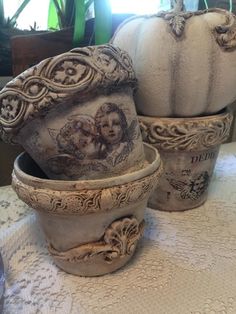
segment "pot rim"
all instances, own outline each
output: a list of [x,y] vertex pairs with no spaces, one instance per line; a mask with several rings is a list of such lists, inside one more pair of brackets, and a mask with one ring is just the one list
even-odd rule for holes
[[145,164],[142,169],[134,171],[130,173],[112,177],[92,180],[56,180],[39,178],[26,173],[21,169],[20,162],[28,153],[26,152],[21,153],[15,160],[13,173],[17,178],[18,180],[27,185],[38,188],[54,190],[59,191],[75,191],[89,189],[91,190],[96,189],[102,189],[127,183],[138,180],[150,175],[160,168],[161,162],[160,156],[158,150],[151,145],[143,142],[144,150],[148,164]]
[[230,127],[233,119],[232,110],[226,109],[217,114],[209,116],[183,118],[166,118],[160,117],[138,116],[139,121],[142,134],[143,140],[153,145],[162,151],[171,152],[186,152],[203,151],[218,146],[228,138],[230,133]]
[[202,120],[207,122],[208,123],[211,121],[209,120],[214,120],[217,118],[222,118],[228,115],[228,114],[232,114],[232,110],[226,107],[220,111],[213,114],[207,115],[202,115],[190,117],[175,117],[155,116],[150,116],[138,114],[138,118],[142,120],[143,119],[151,121],[158,120],[156,119],[160,120],[165,123],[172,122],[183,122],[181,121],[187,122],[185,121],[189,122],[193,121],[194,122],[198,121],[199,122]]

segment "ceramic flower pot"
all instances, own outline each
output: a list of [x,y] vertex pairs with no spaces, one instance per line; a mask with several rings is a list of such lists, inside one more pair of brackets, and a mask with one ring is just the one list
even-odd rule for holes
[[134,171],[128,174],[101,180],[86,180],[72,181],[50,180],[45,178],[40,170],[26,152],[22,154],[15,160],[12,185],[19,198],[36,210],[48,244],[49,252],[58,266],[67,272],[77,275],[88,276],[93,276],[105,274],[114,271],[124,265],[132,257],[138,241],[142,235],[144,223],[144,211],[149,196],[156,184],[162,172],[162,168],[159,154],[152,146],[145,144],[146,162],[142,169]]
[[50,179],[62,179],[69,180],[98,178],[121,174],[142,168],[144,159],[143,147],[133,97],[133,89],[136,85],[136,80],[130,59],[126,53],[110,45],[102,45],[75,49],[69,52],[45,60],[24,72],[8,84],[0,93],[0,132],[3,139],[21,144],[47,175]]
[[231,113],[225,111],[218,114],[206,117],[186,118],[159,118],[139,116],[140,124],[144,141],[148,142],[158,149],[162,158],[164,167],[164,172],[159,185],[152,194],[149,200],[149,205],[151,208],[168,211],[180,211],[198,207],[206,201],[208,188],[214,168],[219,150],[220,144],[226,140],[229,134],[232,117]]

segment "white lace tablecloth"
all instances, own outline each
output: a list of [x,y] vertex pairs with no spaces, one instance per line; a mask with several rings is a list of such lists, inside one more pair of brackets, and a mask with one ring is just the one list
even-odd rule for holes
[[42,233],[35,219],[34,213],[18,199],[10,187],[4,187],[0,189],[0,250],[4,259],[6,274],[6,284],[4,313],[16,314],[41,313],[45,314],[50,313],[118,313],[197,314],[236,314],[236,143],[223,145],[217,163],[207,202],[203,206],[189,211],[178,213],[171,213],[155,211],[147,208],[146,215],[147,224],[145,234],[137,253],[129,264],[113,274],[94,278],[86,278],[70,275],[58,269],[53,263],[47,252]]

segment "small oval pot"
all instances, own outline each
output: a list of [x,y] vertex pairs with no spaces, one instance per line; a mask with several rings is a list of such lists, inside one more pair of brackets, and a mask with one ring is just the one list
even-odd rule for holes
[[16,159],[14,166],[12,185],[19,198],[36,210],[48,244],[49,252],[57,265],[68,273],[84,276],[95,276],[113,272],[128,262],[135,251],[138,241],[142,235],[144,224],[144,212],[148,199],[162,172],[162,166],[158,152],[152,146],[145,144],[146,163],[143,168],[126,175],[100,180],[61,181],[45,179],[41,171],[26,152],[22,154]]
[[126,53],[110,45],[79,48],[43,61],[34,67],[24,72],[6,86],[0,93],[0,134],[3,139],[20,144],[33,158],[49,178],[62,180],[95,179],[117,175],[142,168],[144,159],[143,145],[133,98],[133,90],[136,85],[136,81],[131,60]]
[[159,151],[163,162],[164,172],[157,187],[150,197],[148,205],[152,208],[167,211],[182,211],[197,207],[206,202],[208,189],[218,154],[220,145],[228,138],[232,119],[231,113],[225,111],[215,115],[205,117],[187,118],[164,118],[139,116],[140,125],[144,141],[152,144]]

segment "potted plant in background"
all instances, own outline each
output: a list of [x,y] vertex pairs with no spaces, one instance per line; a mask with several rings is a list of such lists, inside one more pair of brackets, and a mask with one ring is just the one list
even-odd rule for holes
[[[17,36],[12,39],[13,72],[15,76],[34,64],[36,64],[44,59],[67,51],[75,47],[81,47],[90,45],[107,43],[117,27],[123,20],[130,16],[130,14],[112,15],[110,4],[108,0],[51,0],[49,5],[48,24],[48,32],[44,34],[40,34],[36,36]],[[94,17],[91,16],[94,7]]]
[[22,30],[17,28],[17,20],[19,16],[24,9],[30,1],[31,0],[24,0],[15,13],[12,17],[7,17],[5,16],[4,5],[4,0],[0,0],[0,71],[1,83],[0,88],[4,86],[7,80],[7,77],[11,77],[12,75],[11,49],[10,44],[10,38],[13,36],[21,34],[25,34],[30,32],[32,31],[26,30]]

